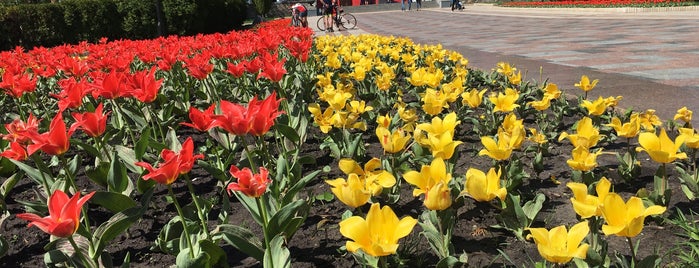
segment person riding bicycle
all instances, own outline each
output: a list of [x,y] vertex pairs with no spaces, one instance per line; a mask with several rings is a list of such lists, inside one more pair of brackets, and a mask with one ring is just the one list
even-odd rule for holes
[[295,24],[300,22],[301,27],[308,27],[307,17],[308,15],[307,8],[303,5],[299,3],[296,3],[291,7],[292,11],[292,21],[294,24],[294,26],[300,26],[297,24]]

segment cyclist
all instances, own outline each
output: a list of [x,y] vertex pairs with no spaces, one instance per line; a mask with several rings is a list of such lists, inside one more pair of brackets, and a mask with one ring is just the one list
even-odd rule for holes
[[[291,7],[292,11],[292,19],[295,23],[300,22],[301,27],[308,27],[307,17],[308,15],[307,8],[303,5],[299,3],[296,3]],[[295,24],[294,26],[300,26],[296,24]]]
[[333,32],[333,16],[332,18],[334,11],[334,0],[322,0],[323,6],[324,17],[325,27],[327,32]]

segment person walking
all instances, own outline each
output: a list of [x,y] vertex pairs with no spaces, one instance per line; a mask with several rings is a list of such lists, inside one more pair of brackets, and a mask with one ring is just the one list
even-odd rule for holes
[[416,0],[416,9],[418,12],[421,8],[421,6],[422,0]]

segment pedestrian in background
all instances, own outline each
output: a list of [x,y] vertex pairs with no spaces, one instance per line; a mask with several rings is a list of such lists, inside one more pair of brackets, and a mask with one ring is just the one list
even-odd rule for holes
[[416,9],[418,12],[421,8],[421,6],[422,0],[416,0]]

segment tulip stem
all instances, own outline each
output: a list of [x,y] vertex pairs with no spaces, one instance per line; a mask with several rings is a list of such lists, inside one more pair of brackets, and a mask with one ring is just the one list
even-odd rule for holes
[[[262,218],[262,224],[264,237],[265,247],[265,251],[270,251],[271,253],[270,244],[270,240],[268,226],[268,221],[267,208],[265,204],[266,201],[260,200],[264,197],[261,196],[256,198],[255,199]],[[269,258],[270,262],[272,263],[274,258]],[[276,267],[271,263],[270,263],[270,267]]]
[[[667,184],[667,173],[666,164],[664,163],[663,162],[662,167],[663,171],[661,184],[661,188],[660,195],[664,196],[668,185]],[[664,203],[668,202],[668,200],[664,200]]]
[[242,141],[247,158],[251,169],[253,170],[253,174],[257,169],[257,168],[252,158],[252,152],[251,154],[249,147],[248,149],[248,144],[243,135],[240,140]]
[[209,232],[207,223],[197,197],[195,194],[193,186],[191,181],[188,175],[185,175],[185,180],[187,184],[189,191],[191,195],[196,208],[198,216],[201,222],[202,228],[204,232],[206,240],[211,238],[211,236]]
[[632,267],[634,267],[636,262],[636,254],[635,249],[633,245],[632,241],[630,237],[626,237],[626,239],[630,248],[632,260]]
[[88,262],[86,257],[82,254],[82,252],[73,238],[71,234],[70,236],[67,237],[68,240],[74,249],[76,255],[78,255],[81,261],[85,267],[92,267],[91,262]]
[[182,211],[182,209],[178,202],[171,185],[167,185],[169,194],[172,198],[177,211],[183,226],[183,230],[185,234],[186,238],[186,241],[189,248],[189,254],[191,259],[194,259],[194,255],[193,246],[189,232],[186,222],[186,220]]
[[[51,196],[51,188],[47,180],[45,173],[42,171],[40,171],[42,182],[43,185],[47,194],[47,198],[49,196]],[[41,160],[38,155],[39,154],[33,154],[32,157],[33,161],[38,164]]]

